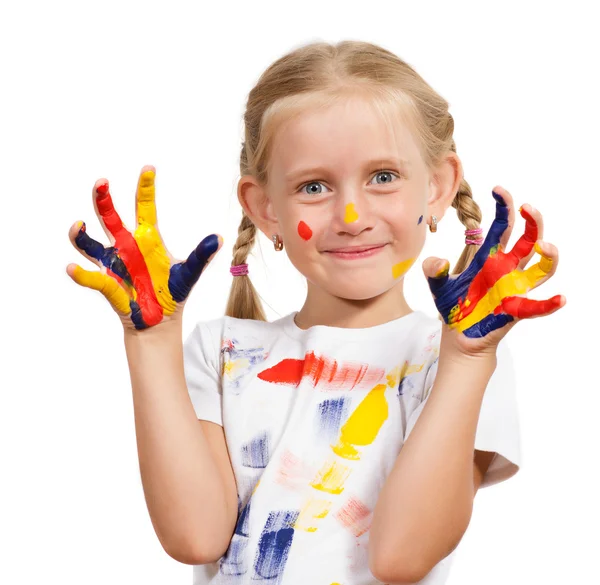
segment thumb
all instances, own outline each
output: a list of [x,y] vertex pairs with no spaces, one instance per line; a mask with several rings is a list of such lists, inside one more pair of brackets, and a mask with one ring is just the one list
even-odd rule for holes
[[450,264],[448,260],[435,257],[429,257],[423,261],[422,267],[424,274],[428,280],[429,285],[432,293],[437,296],[438,291],[444,286],[448,278]]

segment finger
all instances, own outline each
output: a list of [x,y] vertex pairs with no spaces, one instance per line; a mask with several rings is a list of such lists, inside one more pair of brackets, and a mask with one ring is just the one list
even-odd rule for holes
[[502,250],[505,250],[511,235],[515,221],[515,211],[513,198],[510,192],[498,185],[492,190],[502,196],[506,204],[508,211],[508,225],[506,229],[500,237],[499,243]]
[[185,261],[175,264],[171,267],[169,281],[169,290],[173,298],[176,302],[180,302],[186,299],[192,287],[195,285],[204,269],[221,247],[224,239],[218,234],[211,234],[202,240]]
[[543,226],[542,217],[540,212],[529,205],[525,204],[519,208],[519,212],[525,220],[525,228],[524,232],[507,255],[511,260],[514,267],[524,267],[532,257],[534,252],[534,245],[537,240],[541,238],[540,230]]
[[448,279],[450,265],[448,260],[444,260],[434,257],[429,257],[422,264],[423,271],[428,281],[429,286],[432,293],[435,297],[439,296],[440,291],[446,283]]
[[508,297],[502,300],[501,306],[497,307],[506,313],[520,319],[525,318],[532,318],[551,314],[561,308],[566,303],[566,299],[561,295],[556,295],[551,298],[544,300],[536,300],[523,297]]
[[156,168],[151,165],[147,165],[142,168],[138,182],[136,193],[136,204],[135,208],[136,226],[143,224],[148,224],[158,232],[157,215],[155,193],[155,180]]
[[459,277],[463,280],[471,281],[475,274],[480,271],[489,256],[499,244],[502,235],[508,227],[508,221],[509,211],[503,197],[499,194],[493,191],[493,195],[496,202],[496,215],[483,243],[476,253],[473,259],[467,268]]
[[107,248],[102,244],[89,236],[86,231],[86,224],[82,220],[74,223],[69,230],[69,238],[74,247],[86,258],[100,267],[105,267],[108,275],[115,278],[120,284],[124,284],[129,287],[133,285],[131,278],[125,266],[113,247]]
[[96,290],[102,293],[112,305],[116,311],[124,315],[131,313],[130,302],[130,297],[116,281],[106,274],[98,271],[89,271],[82,268],[78,265],[72,263],[67,266],[67,274],[77,283],[82,286]]
[[541,257],[538,262],[525,270],[522,274],[528,286],[527,291],[539,286],[549,279],[556,271],[558,263],[558,249],[554,245],[547,242],[537,241],[534,246],[534,249]]
[[487,315],[482,319],[474,323],[467,328],[462,328],[460,322],[454,326],[463,332],[465,336],[472,338],[477,338],[484,337],[490,332],[500,328],[513,321],[514,321],[514,316],[502,313],[498,314],[491,313]]

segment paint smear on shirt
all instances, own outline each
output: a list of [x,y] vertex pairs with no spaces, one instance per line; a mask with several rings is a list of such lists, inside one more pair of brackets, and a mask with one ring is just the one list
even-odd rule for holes
[[299,512],[292,510],[279,510],[270,513],[259,540],[257,552],[254,563],[254,579],[269,579],[278,584],[282,577],[288,557],[294,534],[293,526],[297,519]]
[[329,500],[310,498],[308,498],[301,509],[297,520],[294,526],[295,529],[299,529],[308,532],[315,532],[317,529],[317,524],[318,520],[327,517],[333,503]]
[[333,451],[342,458],[355,460],[360,458],[360,454],[356,447],[369,445],[373,443],[389,413],[387,400],[385,394],[386,384],[377,384],[367,395],[357,407],[342,427],[338,444],[332,447]]
[[358,537],[367,532],[371,526],[373,515],[372,511],[363,503],[356,498],[350,497],[348,500],[334,516],[337,520],[355,536]]
[[289,489],[296,491],[304,490],[307,484],[313,475],[312,468],[287,448],[283,452],[279,460],[279,465],[275,474],[274,481],[280,485],[284,486]]
[[220,563],[219,570],[222,574],[230,576],[238,576],[245,575],[248,570],[247,562],[245,552],[249,542],[249,517],[251,497],[241,511],[238,518],[232,539],[228,548]]
[[313,387],[319,390],[342,390],[346,391],[355,389],[371,387],[382,379],[385,374],[384,368],[370,366],[366,364],[355,362],[345,362],[340,365],[335,359],[324,356],[316,356],[314,351],[306,352],[305,359],[295,359],[289,358],[282,360],[277,364],[258,373],[257,378],[268,382],[289,385],[297,387],[304,378],[309,379]]
[[310,485],[314,488],[318,490],[334,494],[340,494],[344,489],[343,485],[352,471],[351,468],[335,459],[330,459],[320,469]]
[[337,438],[340,428],[342,420],[345,420],[351,403],[347,397],[341,397],[336,399],[328,399],[323,401],[318,404],[315,420],[315,426],[317,435],[323,440],[332,441]]
[[269,438],[267,432],[263,432],[242,446],[242,464],[244,467],[257,468],[264,468],[266,467],[270,457],[269,452]]

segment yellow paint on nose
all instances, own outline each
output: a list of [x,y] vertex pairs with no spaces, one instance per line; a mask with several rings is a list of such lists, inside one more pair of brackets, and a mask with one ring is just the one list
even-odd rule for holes
[[398,278],[406,273],[413,264],[417,258],[412,258],[407,260],[406,260],[393,265],[392,270],[393,278]]
[[345,215],[344,219],[345,223],[351,223],[355,221],[359,218],[358,214],[354,208],[354,203],[348,203],[346,206],[345,211]]

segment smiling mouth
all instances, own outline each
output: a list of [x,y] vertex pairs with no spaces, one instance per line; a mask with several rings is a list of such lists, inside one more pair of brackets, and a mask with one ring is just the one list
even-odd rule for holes
[[324,252],[334,257],[348,259],[355,259],[367,257],[375,255],[379,252],[384,248],[386,244],[370,247],[364,247],[354,251],[352,250],[337,250],[326,251]]

